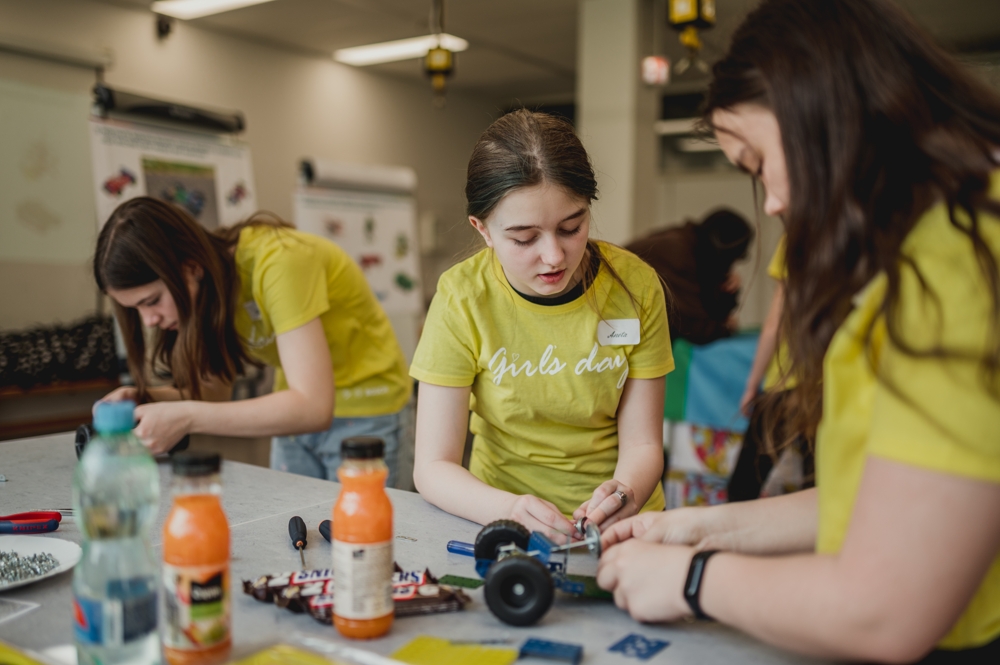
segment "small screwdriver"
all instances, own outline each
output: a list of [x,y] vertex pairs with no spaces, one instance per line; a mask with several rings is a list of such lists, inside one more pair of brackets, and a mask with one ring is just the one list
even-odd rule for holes
[[328,542],[332,542],[331,538],[332,538],[331,532],[332,524],[331,520],[325,520],[320,523],[319,528],[320,533]]
[[307,529],[304,520],[298,516],[294,516],[290,519],[288,527],[289,535],[295,548],[299,551],[303,571],[306,567],[304,557],[304,550],[307,544]]

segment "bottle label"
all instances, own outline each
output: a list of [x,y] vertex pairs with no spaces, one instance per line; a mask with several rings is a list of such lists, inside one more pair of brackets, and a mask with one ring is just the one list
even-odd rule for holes
[[394,611],[392,592],[393,570],[392,541],[361,544],[333,540],[334,595],[335,599],[334,614],[345,619],[372,619],[386,616]]
[[194,651],[210,648],[224,642],[229,638],[231,629],[229,586],[229,565],[201,566],[173,566],[163,563],[165,625],[163,633],[163,645],[169,648]]
[[157,597],[148,580],[138,578],[133,580],[116,580],[108,584],[108,597],[104,599],[94,599],[74,594],[74,633],[77,644],[111,647],[117,647],[148,636],[157,630]]

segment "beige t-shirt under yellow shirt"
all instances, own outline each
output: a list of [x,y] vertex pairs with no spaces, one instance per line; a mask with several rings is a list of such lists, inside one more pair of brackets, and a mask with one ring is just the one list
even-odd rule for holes
[[[567,516],[591,496],[597,485],[612,478],[618,458],[618,406],[627,378],[649,379],[662,377],[674,368],[663,293],[654,270],[628,251],[602,242],[599,247],[639,301],[638,311],[603,267],[585,295],[571,302],[553,306],[533,304],[516,293],[508,283],[492,250],[486,249],[448,270],[440,279],[409,374],[424,383],[453,387],[472,386],[470,429],[475,435],[470,471],[486,484],[517,494],[530,494],[551,501]],[[664,497],[659,483],[643,509],[663,510]]]

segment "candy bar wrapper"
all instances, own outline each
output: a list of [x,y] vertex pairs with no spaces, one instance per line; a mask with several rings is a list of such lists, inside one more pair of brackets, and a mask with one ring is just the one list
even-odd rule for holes
[[[295,613],[308,613],[319,622],[329,624],[332,620],[334,601],[333,569],[288,572],[275,575],[264,575],[252,581],[243,580],[244,592],[259,601],[274,604]],[[393,593],[396,617],[457,611],[462,610],[470,602],[470,598],[459,589],[439,585],[437,579],[428,571],[405,571],[396,563],[393,578]]]

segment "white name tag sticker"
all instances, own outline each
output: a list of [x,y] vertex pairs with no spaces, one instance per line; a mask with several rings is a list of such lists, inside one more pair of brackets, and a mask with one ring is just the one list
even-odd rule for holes
[[614,346],[635,345],[640,342],[640,324],[639,319],[611,319],[599,321],[597,330],[598,342],[601,346]]

